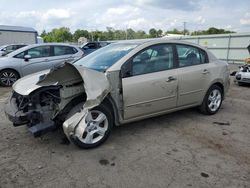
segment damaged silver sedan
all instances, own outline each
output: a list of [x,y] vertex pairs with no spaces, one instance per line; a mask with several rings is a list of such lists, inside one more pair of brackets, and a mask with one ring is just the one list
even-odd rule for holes
[[112,127],[131,122],[196,106],[205,114],[215,114],[219,109],[229,85],[229,71],[227,63],[220,61],[212,54],[202,47],[186,42],[157,39],[153,40],[128,41],[115,43],[101,49],[77,61],[73,64],[66,64],[57,68],[33,74],[20,79],[13,86],[13,92],[7,102],[5,109],[6,114],[14,126],[27,125],[29,130],[37,137],[62,125],[66,137],[80,147],[87,148],[96,147],[104,142],[110,134]]

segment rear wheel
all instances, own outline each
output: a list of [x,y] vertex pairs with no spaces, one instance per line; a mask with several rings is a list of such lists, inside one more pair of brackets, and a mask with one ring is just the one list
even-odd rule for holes
[[205,114],[211,115],[217,113],[217,112],[221,106],[222,102],[222,100],[223,96],[221,87],[220,87],[216,85],[212,85],[207,92],[203,100],[203,102],[201,106],[199,108],[202,113]]
[[82,133],[81,138],[74,136],[71,138],[74,143],[78,146],[85,149],[92,148],[96,147],[100,145],[104,142],[106,141],[110,134],[110,132],[113,126],[113,118],[112,114],[108,108],[105,105],[101,104],[100,105],[90,110],[85,120],[87,125],[86,129]]
[[12,86],[14,83],[15,82],[19,79],[19,76],[17,72],[13,70],[9,69],[5,69],[5,70],[0,71],[0,85],[6,87]]

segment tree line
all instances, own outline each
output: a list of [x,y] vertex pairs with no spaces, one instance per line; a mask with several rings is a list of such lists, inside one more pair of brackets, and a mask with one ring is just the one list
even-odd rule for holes
[[[165,32],[160,29],[151,28],[146,34],[146,32],[142,30],[134,31],[134,30],[130,28],[126,30],[117,30],[111,27],[107,27],[105,31],[100,31],[98,30],[94,31],[90,31],[82,29],[78,29],[73,33],[71,33],[70,29],[66,27],[62,27],[60,28],[55,28],[50,31],[51,32],[46,32],[45,30],[41,33],[41,37],[43,38],[45,42],[78,42],[79,37],[84,37],[89,41],[96,41],[100,40],[101,41],[114,40],[137,39],[154,38],[158,38],[163,36],[167,34],[179,34],[183,35],[184,31],[181,31],[177,29],[170,30]],[[226,30],[213,27],[210,28],[206,30],[204,30],[195,31],[191,32],[185,29],[185,33],[187,35],[205,35],[216,34],[235,33],[232,31]]]

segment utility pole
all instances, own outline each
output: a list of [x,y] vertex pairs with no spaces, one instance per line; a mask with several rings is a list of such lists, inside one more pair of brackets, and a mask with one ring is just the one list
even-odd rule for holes
[[184,28],[183,33],[185,37],[186,31],[186,22],[183,22],[184,26],[183,24]]
[[126,27],[126,33],[125,31],[126,35],[126,41],[128,37],[127,34],[127,24]]

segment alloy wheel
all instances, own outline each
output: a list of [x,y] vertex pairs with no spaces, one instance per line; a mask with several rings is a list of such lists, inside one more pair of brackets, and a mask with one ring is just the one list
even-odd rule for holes
[[5,70],[7,71],[3,71],[0,76],[1,83],[5,85],[5,86],[9,86],[13,85],[13,83],[17,81],[18,77],[13,71],[11,71]]
[[213,89],[209,95],[208,100],[208,106],[211,111],[214,112],[219,108],[221,104],[222,98],[221,92],[217,89],[214,89],[214,91]]
[[86,118],[86,122],[87,126],[82,136],[82,142],[86,144],[94,144],[101,140],[105,135],[105,134],[108,129],[108,121],[107,117],[103,112],[96,110],[90,110]]

